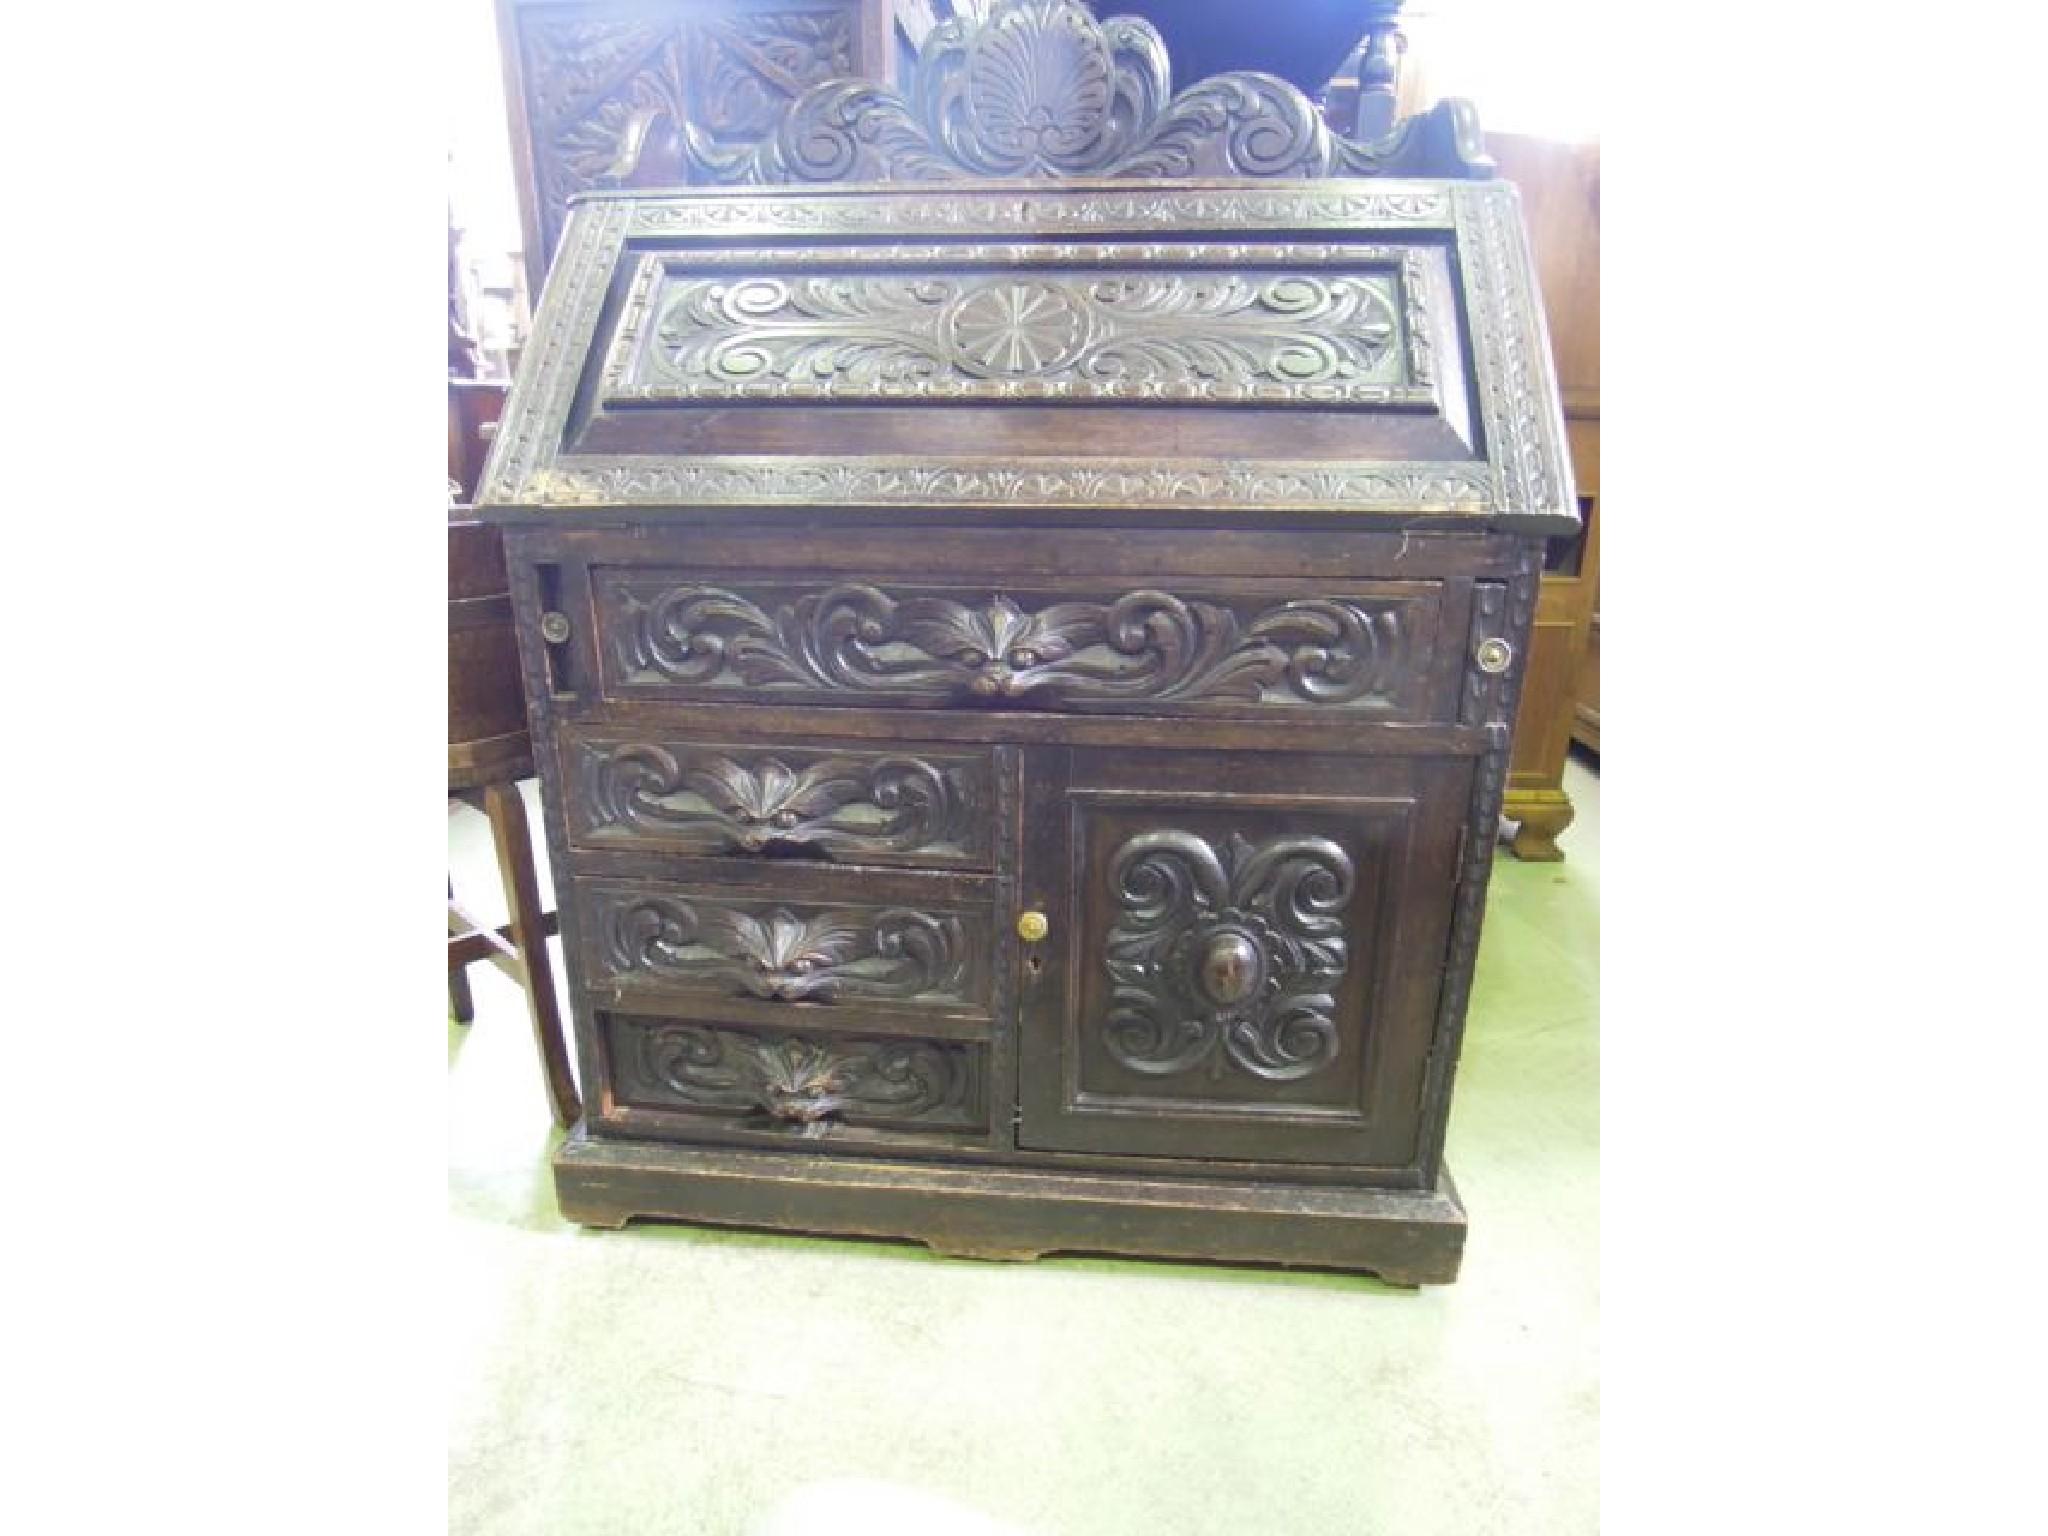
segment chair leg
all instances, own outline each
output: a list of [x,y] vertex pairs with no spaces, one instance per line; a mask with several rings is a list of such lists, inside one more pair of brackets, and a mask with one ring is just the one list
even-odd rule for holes
[[[474,1006],[466,966],[451,968],[448,973],[448,987],[452,1017],[457,1024],[469,1024],[474,1019]],[[452,877],[447,886],[449,899],[453,901]]]
[[488,784],[484,792],[484,807],[493,832],[498,864],[510,915],[511,936],[525,973],[527,1001],[553,1116],[557,1124],[568,1128],[581,1116],[581,1106],[567,1054],[556,998],[524,800],[514,782]]
[[474,1007],[466,967],[459,967],[448,971],[448,988],[452,1017],[456,1023],[466,1025],[472,1022],[474,1017]]

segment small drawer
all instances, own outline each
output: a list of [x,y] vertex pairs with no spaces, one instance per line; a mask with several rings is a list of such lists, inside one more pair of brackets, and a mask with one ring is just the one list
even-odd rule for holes
[[685,1011],[696,1012],[711,998],[725,1010],[763,1019],[839,1009],[920,1013],[989,1019],[996,941],[989,903],[877,894],[875,899],[811,899],[815,888],[799,882],[804,899],[754,890],[579,877],[574,887],[588,988],[610,1001],[635,996],[654,1006],[668,998]]
[[1445,589],[1436,581],[1335,581],[1328,586],[1248,578],[1221,586],[1207,580],[1161,580],[1158,585],[917,585],[891,580],[808,581],[622,566],[592,567],[604,692],[619,701],[654,699],[1196,715],[1339,712],[1380,721],[1433,719],[1450,706],[1458,659],[1439,655]]
[[638,1132],[687,1135],[693,1127],[811,1138],[841,1138],[870,1130],[911,1137],[955,1137],[985,1132],[988,1124],[986,1044],[977,1041],[675,1020],[602,1011],[597,1015],[610,1082],[608,1119]]
[[940,748],[909,744],[893,750],[680,740],[654,729],[564,729],[560,733],[561,778],[570,844],[582,850],[664,852],[758,858],[795,856],[848,863],[981,871],[992,870],[996,783],[993,753],[987,749]]

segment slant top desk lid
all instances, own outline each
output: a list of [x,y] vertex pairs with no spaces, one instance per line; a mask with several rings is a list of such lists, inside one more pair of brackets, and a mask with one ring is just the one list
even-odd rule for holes
[[1004,509],[1103,510],[1135,520],[1178,513],[1311,514],[1567,532],[1578,526],[1557,387],[1516,193],[1501,181],[1377,174],[1420,161],[1484,177],[1468,107],[1446,103],[1376,147],[1335,140],[1300,93],[1266,75],[1219,75],[1172,96],[1156,32],[1126,17],[1099,23],[1078,0],[1001,0],[982,23],[957,20],[934,30],[907,96],[869,81],[825,82],[796,100],[780,132],[740,159],[710,159],[678,128],[695,176],[761,184],[592,194],[574,204],[476,501],[499,519],[591,508],[680,517],[775,506],[825,513],[915,508],[991,517]]

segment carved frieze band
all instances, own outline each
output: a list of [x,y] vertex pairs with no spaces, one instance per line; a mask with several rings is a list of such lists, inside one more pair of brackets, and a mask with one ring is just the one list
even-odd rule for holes
[[916,399],[1217,401],[1317,405],[1431,405],[1427,335],[1397,273],[1244,273],[1228,270],[1165,272],[1132,270],[971,274],[941,271],[806,275],[768,271],[727,277],[680,276],[633,295],[604,379],[606,403],[704,399],[839,400]]
[[1530,262],[1515,194],[1506,186],[1456,187],[1462,242],[1476,279],[1468,278],[1473,296],[1470,324],[1491,460],[1499,467],[1500,510],[1533,515],[1579,515],[1571,488],[1560,401],[1542,339],[1547,334],[1530,280]]
[[650,979],[782,1002],[888,1002],[980,1008],[984,994],[981,958],[990,938],[982,924],[968,925],[959,914],[923,912],[904,907],[790,906],[761,901],[597,890],[588,902],[603,965],[613,977]]
[[634,1048],[623,1055],[632,1097],[635,1078],[658,1099],[694,1109],[760,1114],[812,1136],[824,1134],[833,1121],[893,1123],[964,1128],[980,1124],[980,1085],[974,1046],[935,1041],[762,1034],[710,1025],[670,1024],[636,1029]]
[[1490,169],[1469,107],[1443,103],[1376,145],[1356,144],[1331,134],[1317,108],[1295,88],[1272,76],[1238,72],[1206,78],[1175,95],[1164,42],[1148,22],[1125,16],[1098,21],[1082,0],[999,0],[980,17],[955,17],[932,30],[919,53],[908,95],[859,78],[822,82],[797,97],[773,133],[748,149],[723,149],[702,132],[684,128],[697,180],[757,184],[1059,176],[1180,177],[1207,175],[1286,177],[1483,174]]
[[643,594],[626,585],[607,593],[618,611],[612,637],[623,683],[680,684],[711,688],[790,689],[927,702],[1059,706],[1121,701],[1300,704],[1386,710],[1397,708],[1426,662],[1421,599],[1403,597],[1299,599],[1239,611],[1219,603],[1141,589],[1103,600],[1057,602],[1029,610],[1001,592],[967,599],[936,595],[896,596],[868,584],[845,584],[810,593],[763,592],[760,601],[724,588],[685,584]]
[[775,848],[810,851],[825,857],[872,858],[915,853],[932,863],[970,864],[986,861],[991,792],[986,759],[949,763],[905,755],[783,754],[670,746],[648,741],[580,742],[574,747],[571,816],[578,835],[591,841],[629,844],[642,839],[695,851],[752,854]]
[[1340,846],[1326,838],[1289,836],[1254,842],[1238,834],[1218,844],[1185,831],[1167,830],[1133,836],[1114,852],[1107,875],[1116,920],[1106,939],[1105,963],[1112,986],[1100,1041],[1111,1058],[1134,1073],[1167,1078],[1200,1069],[1219,1079],[1228,1065],[1270,1082],[1297,1080],[1327,1069],[1340,1053],[1334,994],[1349,961],[1342,916],[1356,884],[1352,861]]
[[1455,217],[1447,188],[1420,182],[1396,182],[1377,189],[1290,187],[1267,190],[1228,190],[1159,186],[1125,192],[1085,188],[995,196],[968,188],[940,197],[904,191],[881,197],[833,196],[790,197],[620,194],[606,204],[632,209],[630,233],[636,237],[709,235],[846,234],[1046,234],[1164,229],[1238,232],[1244,230],[1354,230],[1388,226],[1421,229],[1452,228]]

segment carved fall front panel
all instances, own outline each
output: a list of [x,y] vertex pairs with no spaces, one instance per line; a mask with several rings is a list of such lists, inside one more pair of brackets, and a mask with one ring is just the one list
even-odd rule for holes
[[[1424,251],[1398,248],[1095,245],[1054,250],[1024,246],[909,247],[791,252],[726,271],[733,259],[722,253],[643,258],[609,349],[602,382],[606,405],[727,399],[782,401],[945,400],[1143,401],[1423,407],[1434,402]],[[1048,256],[1088,268],[1051,267]]]
[[892,590],[854,581],[820,588],[670,584],[605,571],[596,578],[612,685],[623,694],[652,691],[731,696],[743,690],[804,693],[835,701],[1089,709],[1144,704],[1163,707],[1213,708],[1247,704],[1337,707],[1412,719],[1423,714],[1437,618],[1437,590],[1415,586],[1324,598],[1219,597],[1143,589],[1067,601],[1001,592]]

